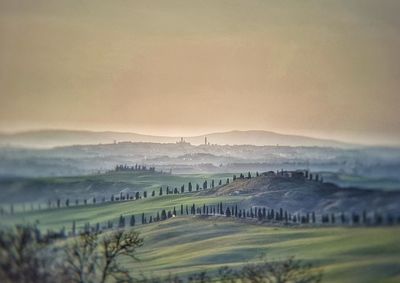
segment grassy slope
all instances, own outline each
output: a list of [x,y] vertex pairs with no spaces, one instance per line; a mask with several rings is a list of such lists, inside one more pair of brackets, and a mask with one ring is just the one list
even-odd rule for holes
[[175,207],[180,214],[180,204],[189,205],[196,204],[196,206],[205,204],[209,205],[221,202],[228,203],[232,203],[239,202],[245,198],[241,196],[223,196],[219,197],[205,196],[200,196],[196,193],[188,194],[150,197],[146,199],[142,199],[135,201],[117,202],[83,206],[55,209],[49,209],[38,211],[21,212],[11,215],[0,216],[0,220],[3,225],[19,223],[33,223],[39,220],[39,227],[44,230],[51,229],[60,229],[64,226],[70,231],[73,219],[77,222],[77,228],[82,228],[85,222],[89,222],[92,224],[105,222],[109,220],[116,220],[121,214],[127,216],[134,214],[136,215],[136,221],[140,223],[140,216],[143,212],[148,215],[155,215],[157,211],[161,211],[162,209],[171,210]]
[[324,180],[328,182],[331,182],[343,187],[354,187],[370,189],[378,189],[388,191],[396,191],[400,190],[400,181],[392,178],[379,178],[367,176],[353,175],[340,173],[326,172],[320,172],[320,175],[323,176]]
[[[173,188],[179,187],[184,184],[186,191],[188,182],[192,182],[193,186],[197,183],[201,186],[205,179],[210,182],[213,178],[217,184],[220,179],[225,183],[227,177],[232,179],[232,174],[196,174],[174,175],[162,174],[156,173],[152,174],[140,172],[126,173],[113,173],[104,174],[72,177],[56,177],[25,179],[18,179],[11,181],[3,181],[0,185],[1,188],[0,193],[2,197],[0,201],[6,204],[13,202],[25,202],[28,209],[31,202],[46,204],[48,199],[55,200],[58,198],[64,199],[69,198],[73,201],[77,198],[81,199],[96,196],[106,196],[108,199],[112,193],[117,193],[122,190],[126,190],[132,192],[138,192],[158,190],[160,186]],[[15,205],[16,210],[22,209],[22,205]]]
[[[270,259],[281,259],[293,255],[301,259],[323,266],[325,275],[324,282],[400,282],[400,244],[398,240],[400,228],[338,228],[334,227],[318,228],[286,228],[262,226],[223,219],[204,219],[189,217],[178,217],[167,221],[138,227],[145,239],[145,245],[140,251],[141,263],[129,267],[134,271],[157,275],[172,273],[180,273],[185,274],[204,269],[212,269],[227,264],[235,266],[247,261],[255,260],[264,254]],[[143,212],[153,214],[163,208],[170,209],[175,205],[178,211],[180,203],[202,205],[203,203],[234,202],[244,200],[245,196],[213,196],[194,194],[185,194],[144,199],[131,202],[113,203],[29,212],[0,217],[1,224],[9,224],[25,222],[31,223],[38,219],[42,229],[57,229],[63,226],[70,228],[73,219],[77,220],[78,228],[88,221],[92,223],[115,219],[121,214],[127,215],[136,214],[139,222],[139,214]],[[158,187],[157,183],[149,177],[136,176],[131,182]],[[162,179],[162,184],[173,184],[175,176],[168,180]],[[118,178],[131,178],[134,176],[114,176]],[[196,175],[199,180],[205,176]]]
[[140,263],[134,264],[136,273],[142,272],[159,276],[171,273],[177,273],[184,274],[207,269],[211,269],[226,265],[237,266],[247,261],[258,260],[260,256],[265,255],[270,260],[281,259],[291,256],[310,262],[322,267],[324,271],[324,282],[399,282],[400,278],[400,244],[398,240],[400,228],[340,228],[336,227],[322,228],[282,228],[262,226],[223,219],[203,219],[191,217],[178,217],[164,222],[146,225],[139,228],[145,240],[145,245],[139,252]]

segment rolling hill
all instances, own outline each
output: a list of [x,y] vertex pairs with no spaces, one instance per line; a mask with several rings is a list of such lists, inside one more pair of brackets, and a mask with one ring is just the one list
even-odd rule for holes
[[[4,133],[0,134],[0,145],[40,148],[46,148],[58,146],[97,144],[103,144],[112,143],[116,141],[147,142],[162,143],[174,143],[182,137],[159,136],[125,132],[113,132],[109,131],[103,132],[86,131],[64,130],[37,130],[8,134]],[[193,136],[183,137],[186,141],[196,145],[204,144],[205,136],[211,144],[247,145],[259,145],[306,146],[335,147],[343,148],[356,147],[355,145],[338,141],[330,140],[294,135],[287,135],[266,131],[260,131],[253,130],[249,131],[233,131],[217,133],[211,133],[199,136]]]
[[337,213],[342,211],[349,212],[390,212],[400,216],[400,191],[384,191],[378,190],[340,187],[332,183],[327,183],[312,181],[306,179],[277,176],[260,176],[260,177],[248,179],[239,179],[227,185],[203,192],[204,195],[225,196],[249,196],[244,203],[240,204],[248,207],[253,206],[265,206],[271,208],[282,208],[291,212],[299,212],[308,213],[314,211],[320,213],[332,212]]

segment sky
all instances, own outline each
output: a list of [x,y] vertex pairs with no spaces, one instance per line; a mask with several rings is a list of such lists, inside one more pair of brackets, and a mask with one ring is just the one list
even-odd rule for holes
[[15,131],[50,128],[126,131],[158,135],[188,136],[216,131],[253,129],[306,135],[369,144],[385,144],[400,145],[400,16],[400,1],[377,0],[306,0],[302,1],[208,0],[101,1],[71,0],[60,1],[26,0],[0,0],[0,131]]

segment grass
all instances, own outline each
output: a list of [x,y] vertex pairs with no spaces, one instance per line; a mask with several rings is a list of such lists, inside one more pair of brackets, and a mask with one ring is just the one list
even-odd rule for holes
[[400,183],[398,179],[392,178],[382,178],[366,176],[346,174],[342,173],[324,172],[319,173],[322,175],[325,181],[334,183],[340,186],[345,187],[355,187],[369,189],[378,189],[386,191],[398,191],[400,188]]
[[[292,256],[320,267],[324,270],[324,282],[330,283],[349,282],[398,282],[400,275],[400,243],[398,239],[400,227],[359,228],[329,227],[272,227],[218,217],[205,217],[179,216],[170,220],[135,227],[144,238],[144,246],[137,251],[140,262],[133,263],[125,259],[121,262],[137,276],[142,273],[148,276],[158,276],[172,274],[184,275],[204,270],[212,271],[223,266],[239,267],[245,263],[258,261],[264,256],[270,260],[280,260]],[[219,203],[217,202],[231,203],[243,201],[245,196],[229,196],[213,197],[196,194],[185,194],[151,198],[128,202],[108,203],[90,206],[83,206],[21,213],[1,217],[1,224],[6,225],[18,223],[31,223],[39,219],[41,229],[58,229],[65,226],[70,228],[73,219],[77,220],[78,228],[89,220],[92,224],[118,218],[120,214],[127,215],[136,214],[139,222],[141,212],[154,214],[162,209],[172,209],[175,205],[178,211],[181,204],[196,205]]]
[[32,202],[37,209],[39,202],[42,207],[46,207],[47,201],[50,200],[54,203],[59,197],[64,203],[67,198],[73,203],[79,198],[81,204],[85,198],[91,198],[96,195],[98,201],[104,196],[109,199],[112,194],[117,194],[121,191],[131,192],[129,193],[147,191],[149,193],[154,190],[158,191],[160,187],[180,188],[184,184],[186,190],[190,181],[194,188],[197,183],[201,186],[205,179],[210,183],[213,178],[216,186],[220,179],[224,184],[227,178],[232,179],[232,174],[191,174],[173,175],[157,173],[139,172],[113,172],[103,174],[69,177],[54,177],[23,179],[7,180],[0,182],[0,190],[4,209],[9,210],[9,203],[16,203],[13,210],[18,211],[29,210]]
[[109,202],[102,204],[82,206],[84,205],[59,208],[16,213],[13,215],[5,215],[0,217],[2,225],[10,225],[20,223],[39,223],[39,227],[45,232],[47,229],[58,230],[65,226],[68,232],[71,228],[74,219],[78,229],[82,228],[87,221],[93,224],[98,223],[104,223],[110,220],[116,220],[120,215],[129,216],[133,214],[136,216],[136,222],[140,221],[140,215],[143,213],[154,216],[157,212],[163,209],[168,210],[172,210],[175,206],[177,211],[180,211],[181,204],[190,206],[194,203],[197,206],[202,206],[203,204],[212,205],[220,202],[227,203],[236,203],[245,199],[245,197],[239,196],[223,196],[219,197],[205,196],[201,196],[196,193],[150,197],[134,201],[116,202]]
[[142,260],[133,267],[124,262],[138,274],[142,272],[147,275],[188,274],[203,270],[212,270],[225,265],[237,267],[246,262],[259,261],[263,255],[270,260],[278,260],[293,256],[307,262],[311,262],[324,270],[324,282],[396,282],[400,277],[400,245],[398,238],[400,227],[386,228],[346,228],[338,227],[316,228],[294,228],[268,227],[218,218],[178,217],[163,222],[146,225],[138,228],[144,238],[145,246],[139,250],[138,257]]
[[[137,251],[140,262],[133,263],[124,258],[123,262],[136,277],[141,273],[151,276],[174,274],[184,275],[203,270],[214,270],[222,266],[240,267],[243,263],[259,261],[263,256],[270,260],[278,260],[293,256],[324,269],[324,283],[355,282],[400,282],[400,227],[351,228],[339,227],[274,227],[241,222],[220,217],[209,218],[205,217],[179,216],[170,220],[135,227],[144,238],[144,246]],[[10,225],[18,223],[33,223],[38,220],[40,229],[59,229],[65,226],[69,231],[73,220],[77,220],[77,229],[82,228],[87,221],[93,224],[119,218],[121,214],[127,216],[135,213],[137,222],[140,222],[140,213],[153,214],[163,209],[172,210],[174,205],[179,212],[181,204],[196,205],[224,203],[235,203],[247,200],[250,196],[239,195],[235,196],[220,196],[194,193],[150,198],[134,201],[106,203],[102,204],[16,213],[12,215],[0,216],[0,225]],[[98,188],[107,188],[108,185],[119,190],[127,187],[150,191],[154,189],[158,189],[160,185],[173,187],[190,182],[200,184],[206,179],[224,180],[232,175],[193,175],[106,174],[77,177],[39,179],[54,190],[62,190],[66,193],[78,191],[89,184]],[[33,192],[41,187],[33,187]]]

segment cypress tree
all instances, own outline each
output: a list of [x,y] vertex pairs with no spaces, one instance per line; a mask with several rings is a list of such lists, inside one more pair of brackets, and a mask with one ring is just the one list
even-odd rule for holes
[[171,215],[176,216],[177,215],[175,205],[173,209],[173,214]]
[[196,184],[196,191],[199,191],[200,187],[199,184]]
[[188,184],[188,188],[189,192],[192,192],[192,184],[190,181]]
[[344,224],[347,222],[346,218],[344,213],[342,211],[341,215],[340,219],[341,217],[341,223]]
[[156,196],[155,195],[155,190],[153,190],[152,193],[152,197]]
[[364,210],[362,214],[362,216],[363,224],[367,224],[367,214],[365,210]]
[[135,199],[138,200],[140,198],[140,194],[141,193],[137,192],[135,194]]
[[142,224],[145,224],[146,220],[145,222],[145,215],[146,214],[142,213],[142,218],[141,216],[142,220]]
[[125,218],[121,215],[120,214],[119,224],[119,228],[125,227]]
[[76,234],[76,222],[77,221],[73,220],[72,227],[72,235],[75,236]]
[[167,215],[165,209],[163,209],[161,213],[161,220],[166,220],[167,219]]
[[359,222],[359,215],[353,212],[352,216],[352,220],[353,224],[358,224]]
[[185,214],[184,213],[184,208],[182,203],[181,205],[181,215]]
[[229,178],[227,178],[226,183],[227,184],[229,184]]
[[230,212],[229,205],[226,210],[226,217],[230,217],[231,215],[231,210]]
[[261,220],[262,220],[263,216],[262,211],[261,209],[258,209],[258,219]]
[[130,222],[130,226],[135,226],[135,216],[133,215],[131,215]]
[[250,172],[248,172],[248,177],[246,178],[251,179],[251,177],[252,177]]
[[143,197],[146,198],[147,198],[147,191],[144,191],[143,193]]
[[186,215],[189,215],[188,205],[186,205]]
[[376,213],[375,216],[375,224],[377,225],[381,225],[383,222],[383,218],[381,214]]
[[163,191],[162,187],[160,187],[159,194],[159,196],[162,196],[163,195]]
[[184,185],[182,185],[181,188],[181,193],[184,193]]
[[215,185],[214,184],[214,179],[213,178],[211,182],[211,186],[213,189]]

